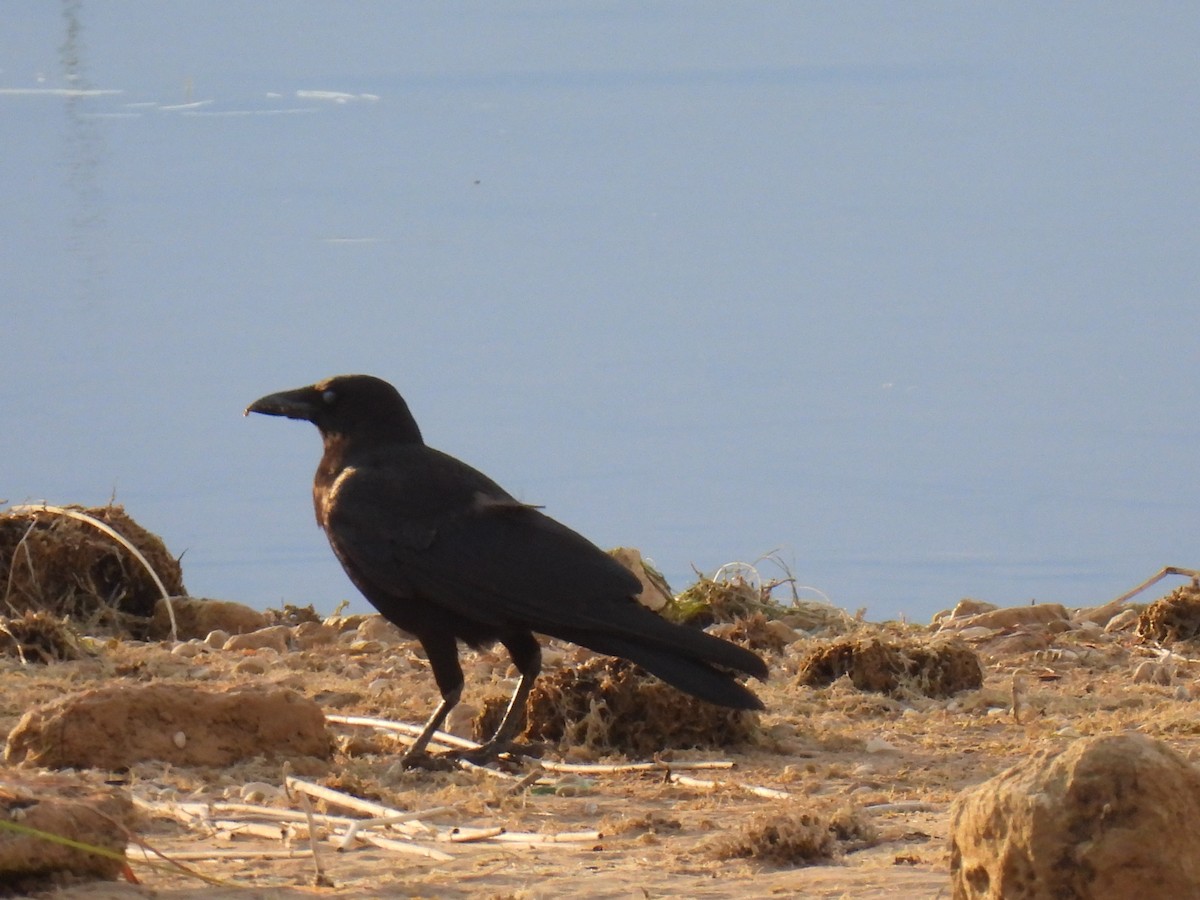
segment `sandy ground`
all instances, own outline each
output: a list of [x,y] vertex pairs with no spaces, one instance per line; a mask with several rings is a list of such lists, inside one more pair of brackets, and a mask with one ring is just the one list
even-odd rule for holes
[[[326,844],[321,853],[326,885],[315,886],[313,858],[265,859],[258,851],[308,848],[308,841],[220,837],[161,816],[144,818],[141,835],[167,857],[220,849],[245,853],[236,859],[188,859],[186,865],[222,883],[208,884],[191,875],[132,862],[139,883],[81,883],[44,894],[53,898],[212,900],[301,896],[542,898],[570,896],[603,898],[720,897],[911,898],[949,897],[948,840],[950,804],[958,793],[1036,752],[1060,750],[1080,736],[1136,730],[1161,739],[1193,759],[1199,750],[1193,667],[1186,658],[1174,658],[1157,683],[1134,683],[1134,669],[1160,655],[1129,632],[1094,629],[1049,635],[1050,646],[1021,652],[1020,642],[978,644],[986,674],[983,687],[946,700],[859,692],[845,679],[818,690],[797,683],[798,663],[813,639],[805,638],[770,656],[771,681],[756,688],[768,706],[754,743],[730,748],[675,751],[667,761],[730,760],[735,768],[686,773],[719,784],[700,786],[667,781],[663,771],[553,776],[539,789],[477,771],[398,771],[393,764],[403,745],[369,729],[332,725],[340,749],[328,764],[292,768],[311,779],[407,812],[450,807],[429,821],[438,827],[493,828],[544,835],[596,830],[601,836],[583,842],[539,845],[426,842],[452,858],[432,859],[361,845],[342,853]],[[9,733],[27,707],[121,678],[132,683],[171,680],[214,687],[263,682],[288,686],[321,703],[327,712],[421,722],[436,698],[428,668],[413,642],[376,640],[289,651],[172,651],[172,645],[111,641],[96,644],[93,658],[38,666],[0,658],[0,736]],[[809,866],[728,857],[721,844],[772,821],[848,808],[871,826],[872,839],[849,842],[837,857]],[[222,770],[173,768],[160,763],[137,763],[127,777],[132,793],[158,801],[242,799],[249,783],[282,784],[283,764],[260,758]],[[509,692],[513,674],[502,655],[463,652],[470,704]],[[626,763],[627,758],[559,745],[546,751],[549,760]],[[862,631],[924,639],[925,627],[862,625]],[[567,648],[551,649],[551,664],[576,665],[583,655]],[[787,796],[757,796],[752,787],[770,788]],[[273,805],[296,807],[296,802],[277,797]]]

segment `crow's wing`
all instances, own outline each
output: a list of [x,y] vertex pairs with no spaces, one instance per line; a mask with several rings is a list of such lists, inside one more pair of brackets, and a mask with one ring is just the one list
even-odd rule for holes
[[668,622],[636,601],[642,584],[629,570],[585,538],[531,506],[521,504],[483,474],[453,458],[424,446],[346,468],[333,486],[326,526],[331,543],[350,575],[373,600],[389,596],[406,602],[412,615],[420,613],[411,607],[430,604],[499,631],[532,631],[563,638],[597,650],[637,660],[646,657],[645,650],[657,648],[656,658],[685,657],[720,664],[764,678],[767,670],[762,660],[750,651],[697,630]]
[[465,618],[502,628],[510,626],[552,634],[556,627],[611,628],[613,610],[629,605],[640,607],[633,598],[642,588],[634,574],[580,535],[529,506],[519,503],[484,475],[456,460],[425,447],[419,456],[408,452],[394,464],[380,463],[348,467],[334,484],[326,524],[331,543],[344,564],[378,592],[435,604]]

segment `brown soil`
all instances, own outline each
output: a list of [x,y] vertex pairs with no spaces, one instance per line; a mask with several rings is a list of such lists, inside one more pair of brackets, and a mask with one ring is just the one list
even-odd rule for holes
[[[929,898],[950,895],[949,850],[950,803],[962,792],[1039,750],[1064,749],[1080,736],[1136,730],[1164,741],[1192,761],[1200,754],[1194,660],[1177,654],[1163,680],[1134,682],[1135,667],[1159,656],[1131,630],[1110,633],[1094,626],[1047,633],[1038,650],[988,656],[981,687],[945,697],[910,690],[884,694],[855,687],[850,673],[818,688],[802,684],[803,661],[827,642],[803,637],[770,655],[771,681],[754,687],[768,707],[746,740],[718,749],[676,750],[658,754],[660,761],[730,760],[734,769],[685,773],[710,784],[668,779],[664,770],[607,774],[550,774],[538,785],[475,770],[399,770],[393,765],[404,746],[384,732],[331,723],[337,751],[305,777],[404,811],[451,808],[430,820],[440,828],[499,828],[542,835],[596,830],[597,840],[529,846],[495,841],[432,844],[451,858],[434,860],[359,844],[342,853],[323,845],[325,886],[315,887],[312,859],[265,858],[259,852],[309,846],[265,836],[227,838],[143,811],[140,834],[154,848],[176,859],[197,851],[242,849],[240,859],[188,859],[185,864],[223,884],[209,885],[184,872],[131,862],[142,887],[115,881],[73,885],[45,895],[54,898],[209,900],[313,896],[539,898],[722,897]],[[70,693],[123,684],[176,684],[222,690],[236,686],[285,688],[316,701],[328,714],[371,715],[420,723],[436,703],[434,682],[418,646],[378,628],[364,639],[364,624],[335,638],[299,641],[299,624],[289,649],[222,650],[197,642],[180,644],[84,639],[81,658],[34,660],[0,654],[0,737],[7,737],[27,710]],[[272,794],[293,764],[266,754],[225,766],[186,766],[157,761],[137,762],[122,776],[124,788],[137,800],[213,802]],[[472,719],[490,698],[508,697],[516,676],[503,654],[463,652],[468,692],[454,728],[469,736]],[[931,636],[925,627],[860,623],[847,638],[855,642],[926,646]],[[628,761],[568,733],[544,749],[547,761]],[[547,648],[547,684],[587,663],[589,653],[552,643]],[[688,713],[659,697],[656,726]],[[263,802],[300,810],[298,802],[278,794]]]

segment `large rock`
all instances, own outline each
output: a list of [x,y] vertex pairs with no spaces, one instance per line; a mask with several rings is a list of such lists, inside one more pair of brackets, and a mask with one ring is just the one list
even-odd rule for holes
[[70,695],[28,711],[8,737],[5,761],[54,768],[86,768],[121,769],[143,760],[161,760],[184,766],[227,766],[239,760],[257,756],[330,757],[331,743],[320,706],[292,691],[275,687],[245,686],[222,692],[166,683],[145,685],[118,685]]
[[1040,755],[1013,767],[958,798],[952,809],[951,867],[955,900],[1159,900],[1195,897],[1200,883],[1200,771],[1165,745],[1138,733],[1081,739],[1059,755]]
[[[235,635],[256,631],[267,625],[267,618],[265,614],[239,603],[221,600],[186,597],[175,597],[169,601],[160,600],[156,603],[149,628],[149,636],[156,640],[167,639],[171,634],[171,613],[173,612],[179,640],[204,639],[211,631],[220,630]],[[168,601],[172,611],[167,610]]]

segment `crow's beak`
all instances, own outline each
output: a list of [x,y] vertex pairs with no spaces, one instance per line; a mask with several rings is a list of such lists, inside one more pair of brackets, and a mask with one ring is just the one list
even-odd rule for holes
[[313,386],[271,394],[258,399],[249,405],[244,411],[244,415],[255,413],[312,421],[320,408],[320,394]]

